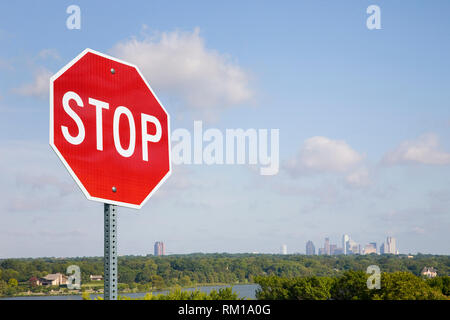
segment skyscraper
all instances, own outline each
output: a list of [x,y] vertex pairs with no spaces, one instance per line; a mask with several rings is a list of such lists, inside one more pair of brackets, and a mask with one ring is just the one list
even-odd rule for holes
[[347,254],[360,254],[360,245],[351,239],[350,239],[347,244]]
[[315,247],[312,241],[308,240],[310,241],[307,241],[306,246],[306,255],[315,255]]
[[345,255],[347,254],[348,244],[348,243],[350,239],[350,237],[346,234],[344,234],[342,238],[342,245],[343,251]]
[[387,237],[385,245],[385,253],[396,254],[398,254],[398,251],[397,247],[396,238],[392,237],[388,236],[390,237]]
[[371,254],[375,253],[375,254],[377,253],[376,244],[377,243],[370,243],[366,245],[365,244],[364,250],[364,254]]
[[163,242],[157,241],[154,245],[154,255],[157,256],[161,256],[165,255],[165,246]]
[[285,244],[284,243],[281,247],[281,254],[286,255],[287,253],[287,245]]
[[337,250],[337,245],[333,244],[330,244],[330,255],[335,255]]
[[330,243],[329,238],[325,238],[324,249],[326,255],[330,255],[331,253],[330,247]]

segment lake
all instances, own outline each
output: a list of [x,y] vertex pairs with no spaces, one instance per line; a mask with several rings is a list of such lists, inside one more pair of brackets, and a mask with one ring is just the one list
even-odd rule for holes
[[[0,298],[0,299],[5,300],[80,300],[82,299],[81,295],[64,295],[58,296],[30,296],[14,297]],[[239,298],[252,299],[256,298],[255,294],[259,286],[256,284],[247,284],[243,285],[233,285],[233,292],[238,294]],[[217,290],[221,288],[229,287],[232,285],[222,285],[218,286],[203,286],[191,288],[185,288],[181,291],[192,291],[198,289],[203,292],[208,293],[213,290]],[[120,295],[127,296],[133,298],[144,297],[148,292],[140,292],[138,293],[125,293]],[[164,290],[160,291],[153,291],[153,294],[165,294],[169,292],[168,290]],[[98,296],[104,296],[101,294],[91,294],[91,300]]]

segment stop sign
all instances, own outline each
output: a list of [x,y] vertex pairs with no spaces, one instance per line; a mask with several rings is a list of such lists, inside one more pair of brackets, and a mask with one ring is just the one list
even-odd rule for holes
[[134,208],[140,208],[171,173],[169,126],[169,115],[164,108],[138,69],[133,65],[87,48],[50,79],[50,145],[56,153],[88,199]]

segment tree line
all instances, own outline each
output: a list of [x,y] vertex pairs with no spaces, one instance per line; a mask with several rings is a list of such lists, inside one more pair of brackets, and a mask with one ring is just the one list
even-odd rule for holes
[[[390,273],[400,271],[419,276],[423,266],[436,268],[440,276],[450,275],[450,256],[425,255],[419,254],[411,258],[404,255],[377,255],[331,256],[283,255],[261,254],[204,254],[198,253],[185,255],[172,255],[159,257],[153,256],[123,256],[118,258],[119,290],[134,290],[145,291],[176,286],[189,286],[201,284],[220,284],[255,283],[255,277],[262,276],[275,276],[283,278],[308,277],[326,277],[335,278],[341,276],[347,271],[365,271],[369,265],[378,265],[382,272]],[[0,295],[9,295],[29,290],[34,291],[50,290],[49,288],[37,287],[31,287],[29,281],[31,277],[43,277],[50,273],[65,273],[68,265],[78,265],[81,270],[82,284],[90,282],[89,275],[103,275],[103,257],[79,257],[70,258],[0,259]]]
[[391,273],[382,273],[380,287],[369,289],[367,282],[369,275],[362,271],[346,271],[343,275],[336,277],[304,277],[286,278],[274,276],[256,277],[254,281],[260,285],[260,289],[257,290],[256,298],[263,300],[450,300],[450,276],[441,276],[430,279],[425,279],[408,272],[399,271]]

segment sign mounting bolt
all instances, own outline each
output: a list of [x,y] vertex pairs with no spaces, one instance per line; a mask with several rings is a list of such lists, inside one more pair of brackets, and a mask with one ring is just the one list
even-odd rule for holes
[[114,192],[114,194],[117,190],[117,189],[114,185],[112,188],[112,192]]
[[112,69],[110,70],[112,74],[116,74],[114,73],[116,72],[114,68],[110,68]]

